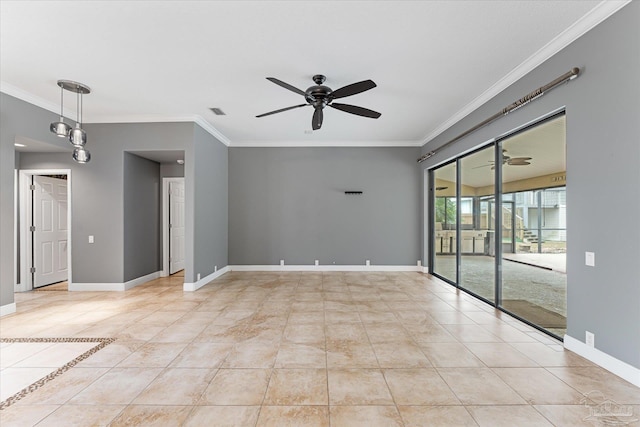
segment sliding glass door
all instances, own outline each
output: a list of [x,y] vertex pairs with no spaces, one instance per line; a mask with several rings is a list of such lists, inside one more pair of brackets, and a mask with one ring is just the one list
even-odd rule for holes
[[453,282],[457,281],[456,268],[457,238],[457,174],[456,161],[437,169],[434,173],[434,204],[433,202],[434,210],[434,238],[433,245],[435,256],[434,258],[433,269],[437,274]]
[[460,171],[461,214],[460,218],[461,234],[460,269],[459,286],[489,301],[494,301],[495,295],[495,279],[493,251],[495,211],[494,202],[494,150],[492,145],[459,159]]
[[433,208],[431,272],[476,296],[558,337],[563,336],[566,328],[566,204],[565,117],[562,113],[519,131],[489,145],[432,170]]
[[[503,233],[503,239],[510,239],[512,245],[503,245],[502,258],[502,299],[499,305],[506,310],[558,336],[564,335],[566,328],[566,203],[565,115],[516,134],[501,141],[504,158],[502,172],[502,182],[504,223],[509,222],[511,228]],[[511,221],[506,221],[509,214]]]

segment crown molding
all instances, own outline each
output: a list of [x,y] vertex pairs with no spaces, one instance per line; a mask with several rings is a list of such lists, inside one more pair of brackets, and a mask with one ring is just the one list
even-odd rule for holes
[[421,144],[425,145],[487,102],[550,58],[632,1],[633,0],[611,1],[603,1],[568,28],[524,61],[480,95],[423,138]]
[[[111,116],[105,116],[95,119],[89,117],[83,123],[88,124],[129,123],[156,123],[179,122],[194,122],[226,146],[233,147],[419,147],[423,145],[423,141],[331,141],[249,141],[233,142],[203,118],[198,115],[172,116],[155,115],[115,115]],[[59,106],[5,82],[0,82],[0,91],[7,94],[57,114]],[[65,110],[65,117],[71,117],[76,113]]]
[[[4,81],[0,81],[0,92],[4,93],[7,95],[11,96],[49,111],[58,115],[60,114],[60,105],[57,103],[53,103],[40,97],[34,95],[24,90]],[[76,114],[75,110],[69,110],[68,108],[64,108],[64,116],[72,120],[74,115]]]
[[223,134],[212,125],[199,115],[195,115],[194,118],[194,122],[197,124],[225,145],[230,147],[232,144],[231,140]]
[[421,147],[424,143],[421,141],[240,141],[230,144],[231,148],[240,147],[320,147]]
[[[83,122],[86,124],[111,123],[134,123],[179,122],[194,122],[225,145],[228,146],[232,143],[229,139],[199,115],[173,116],[149,115],[123,115],[121,116],[108,116],[93,120],[89,117]],[[56,114],[60,114],[59,104],[52,103],[40,97],[34,95],[7,82],[0,81],[0,92],[16,98]],[[64,116],[72,120],[76,112],[65,108],[64,111]]]
[[113,116],[103,116],[98,119],[89,119],[84,122],[88,124],[129,123],[158,123],[181,122],[192,122],[197,124],[204,130],[220,141],[222,143],[228,147],[232,142],[224,135],[209,123],[204,120],[201,116],[197,115],[171,116],[161,115],[115,115]]

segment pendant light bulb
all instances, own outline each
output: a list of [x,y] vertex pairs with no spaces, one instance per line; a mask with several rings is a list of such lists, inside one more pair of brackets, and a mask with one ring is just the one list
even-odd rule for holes
[[89,162],[91,158],[90,152],[82,147],[76,147],[74,150],[72,157],[75,162],[83,164]]
[[71,131],[69,135],[69,139],[70,143],[76,147],[83,147],[86,143],[87,136],[85,131],[81,128],[82,118],[82,96],[80,90],[77,93],[77,119],[75,128]]
[[71,131],[69,135],[69,139],[70,143],[76,147],[83,147],[86,143],[87,138],[86,133],[81,127],[79,123],[76,123],[76,127]]
[[60,121],[56,122],[52,122],[50,125],[50,131],[59,137],[69,137],[71,130],[71,126],[65,123],[63,113],[64,109],[63,108],[63,104],[64,88],[60,85],[61,91],[61,104]]

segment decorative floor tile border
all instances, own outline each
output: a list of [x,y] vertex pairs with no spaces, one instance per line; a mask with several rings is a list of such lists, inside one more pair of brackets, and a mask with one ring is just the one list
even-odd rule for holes
[[98,344],[59,368],[8,398],[0,403],[0,410],[5,409],[24,397],[65,372],[80,362],[86,359],[109,344],[114,342],[117,338],[0,338],[0,343],[75,343],[96,342]]

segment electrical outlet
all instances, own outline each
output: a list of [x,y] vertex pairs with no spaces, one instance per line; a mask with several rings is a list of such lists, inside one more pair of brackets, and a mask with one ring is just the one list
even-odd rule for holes
[[201,274],[199,272],[197,275],[197,280],[198,282],[201,278]]
[[593,252],[585,252],[585,265],[588,266],[594,267],[595,265],[595,253]]
[[315,266],[319,266],[319,260],[315,260]]
[[285,264],[284,260],[280,260],[280,265],[282,266],[286,265]]
[[587,331],[585,331],[585,344],[590,347],[594,347],[595,345],[595,337],[594,333]]
[[217,272],[217,266],[214,266],[214,272]]
[[370,266],[370,260],[366,260],[366,266]]
[[88,242],[89,244],[93,244],[94,242],[94,237],[93,235],[89,235],[88,238]]

